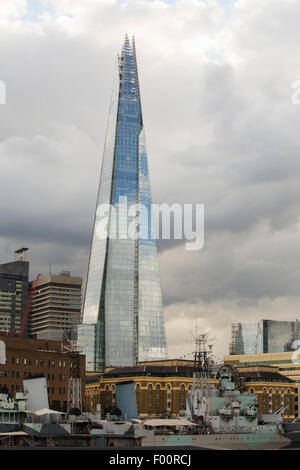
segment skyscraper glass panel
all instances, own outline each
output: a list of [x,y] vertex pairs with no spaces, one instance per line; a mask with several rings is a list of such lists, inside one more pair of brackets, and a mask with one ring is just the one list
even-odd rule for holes
[[[77,340],[85,347],[84,341],[94,332],[96,338],[90,338],[90,343],[94,345],[94,361],[91,361],[91,347],[89,351],[89,359],[88,370],[100,370],[107,366],[117,366],[134,365],[138,361],[162,359],[167,357],[159,271],[151,208],[151,195],[145,138],[141,107],[139,86],[134,39],[131,43],[126,36],[121,54],[118,59],[117,71],[113,86],[99,188],[90,256],[82,324]],[[100,231],[103,227],[103,208],[107,203],[107,236],[100,235]],[[125,199],[127,210],[123,209]],[[96,325],[93,330],[88,325]],[[133,235],[128,237],[128,231]]]
[[276,353],[290,351],[298,347],[300,339],[300,325],[299,321],[287,321],[265,320],[237,323],[232,324],[232,341],[230,345],[230,354],[235,355],[269,353]]

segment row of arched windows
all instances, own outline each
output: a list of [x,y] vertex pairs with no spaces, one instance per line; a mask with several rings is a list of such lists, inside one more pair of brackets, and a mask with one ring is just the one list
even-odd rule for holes
[[[160,390],[164,388],[161,384],[148,384],[147,390]],[[181,390],[191,390],[192,386],[190,383],[188,386],[184,384],[181,384],[180,387]],[[115,390],[115,385],[113,384],[111,385],[105,385],[105,391]],[[140,383],[136,383],[135,388],[136,390],[140,390],[142,388],[141,387]],[[170,389],[172,388],[170,384],[167,384],[165,388],[168,390],[172,390]]]
[[[286,391],[284,388],[282,388],[280,393],[279,388],[275,388],[275,390],[273,390],[273,388],[266,389],[268,388],[263,388],[263,394],[282,394],[286,394],[284,393],[290,394],[291,392],[292,391],[288,388]],[[255,392],[253,388],[250,388],[249,391],[252,394],[256,393]]]

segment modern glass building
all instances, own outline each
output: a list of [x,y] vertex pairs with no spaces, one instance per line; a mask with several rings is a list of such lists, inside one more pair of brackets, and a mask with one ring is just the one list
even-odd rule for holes
[[[237,323],[232,324],[232,341],[230,345],[230,354],[233,355],[253,354],[272,353],[277,353],[291,351],[298,348],[300,345],[300,323],[298,320],[292,321],[259,320],[261,321]],[[299,344],[293,343],[299,340]]]
[[78,331],[78,341],[84,348],[89,344],[87,370],[103,370],[105,366],[124,366],[133,365],[140,361],[166,358],[166,343],[157,252],[151,210],[151,197],[149,177],[134,40],[131,43],[127,36],[118,62],[111,100],[94,225],[90,256],[82,324]]

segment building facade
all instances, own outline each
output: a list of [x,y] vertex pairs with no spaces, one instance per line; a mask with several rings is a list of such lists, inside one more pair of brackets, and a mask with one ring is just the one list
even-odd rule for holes
[[[29,273],[29,262],[22,259],[17,259],[16,261],[3,264],[0,265],[0,331],[5,332],[9,332],[13,334],[18,334],[20,330],[21,324],[27,303],[29,287],[29,281],[28,277]],[[25,330],[25,335],[27,335],[29,331]]]
[[113,89],[107,129],[90,255],[83,315],[83,322],[78,333],[79,342],[84,346],[89,335],[88,343],[94,345],[89,348],[87,368],[95,371],[104,370],[105,366],[131,366],[142,360],[163,359],[167,356],[159,271],[153,217],[151,210],[151,196],[149,176],[134,40],[126,38],[118,63]]
[[256,366],[249,366],[237,367],[237,369],[243,382],[243,387],[245,392],[254,394],[257,396],[258,404],[258,414],[270,414],[282,408],[284,421],[293,421],[298,414],[298,388],[294,381],[286,376],[282,375],[279,371],[279,367],[258,365]]
[[1,360],[0,367],[0,387],[5,387],[13,398],[16,392],[23,390],[23,379],[38,376],[43,376],[46,378],[50,408],[65,412],[67,408],[68,390],[70,376],[79,375],[81,379],[82,397],[84,397],[85,369],[85,356],[81,355],[75,356],[69,353],[64,347],[66,343],[52,341],[13,337],[4,333],[0,333],[0,342],[3,351],[3,342],[5,346],[5,360]]
[[[187,394],[193,385],[193,361],[175,360],[161,361],[140,364],[134,367],[115,368],[108,371],[104,374],[91,374],[86,376],[85,407],[92,411],[96,411],[101,404],[102,414],[108,413],[110,409],[118,406],[116,398],[116,384],[125,381],[134,381],[138,412],[141,418],[152,417],[178,417],[185,410]],[[284,421],[292,421],[297,413],[297,385],[290,379],[280,374],[278,368],[266,366],[255,367],[239,367],[238,371],[241,379],[243,392],[256,394],[258,399],[258,413],[270,414],[284,404]],[[213,376],[209,381],[218,387],[218,381]]]
[[291,351],[298,348],[297,343],[298,340],[300,346],[300,324],[299,320],[293,321],[260,320],[255,322],[245,322],[232,324],[231,334],[232,338],[230,346],[230,355],[276,353],[287,351]]
[[185,410],[187,392],[192,387],[193,377],[193,367],[191,364],[174,366],[162,365],[157,365],[148,363],[148,365],[139,365],[131,367],[114,368],[103,374],[88,375],[86,379],[85,402],[86,408],[96,412],[97,404],[101,405],[102,414],[107,414],[111,408],[117,407],[116,392],[116,384],[130,380],[134,382],[137,404],[138,413],[141,418],[148,417],[171,417],[179,416],[181,410]]
[[296,412],[298,415],[298,403],[300,403],[300,355],[298,350],[293,352],[271,353],[243,355],[232,355],[224,357],[224,363],[233,365],[238,368],[241,367],[270,366],[277,367],[279,373],[293,381],[297,389],[297,396],[295,399]]
[[80,324],[81,317],[82,295],[82,277],[72,277],[69,272],[63,272],[58,275],[51,274],[39,278],[33,300],[29,320],[31,337],[43,339],[52,339],[62,341],[71,336],[71,331]]

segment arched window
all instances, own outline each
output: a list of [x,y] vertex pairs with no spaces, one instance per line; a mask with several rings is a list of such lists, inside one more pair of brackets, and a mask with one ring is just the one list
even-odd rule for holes
[[152,390],[153,389],[153,385],[151,384],[148,385],[148,390]]
[[287,394],[290,394],[291,392],[291,390],[289,389],[287,389]]
[[105,391],[109,391],[110,389],[109,385],[106,385],[105,387]]
[[167,389],[168,390],[170,391],[171,389],[171,385],[169,384],[168,383],[166,387]]
[[156,388],[155,386],[156,390],[160,390],[161,388],[159,384],[156,384]]
[[138,382],[136,385],[136,390],[140,390],[140,385]]
[[265,388],[263,388],[263,394],[267,394],[267,389]]
[[250,394],[254,394],[254,389],[252,388],[250,388],[249,391]]

